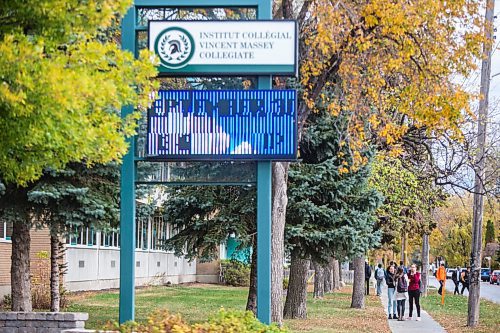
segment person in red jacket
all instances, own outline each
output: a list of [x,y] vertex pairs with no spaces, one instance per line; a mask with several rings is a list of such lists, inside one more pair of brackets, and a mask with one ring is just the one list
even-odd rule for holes
[[412,320],[413,306],[414,301],[416,306],[417,312],[417,316],[416,320],[419,321],[421,320],[420,313],[420,305],[419,301],[420,297],[420,293],[421,273],[417,272],[417,268],[415,264],[411,264],[410,271],[408,274],[409,283],[408,287],[409,301],[409,320]]

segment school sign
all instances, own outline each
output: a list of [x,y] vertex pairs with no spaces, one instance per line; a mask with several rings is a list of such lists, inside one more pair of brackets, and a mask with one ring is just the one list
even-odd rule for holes
[[295,21],[149,21],[149,48],[157,54],[160,60],[159,72],[163,75],[175,76],[184,75],[243,75],[250,74],[297,75],[297,29]]

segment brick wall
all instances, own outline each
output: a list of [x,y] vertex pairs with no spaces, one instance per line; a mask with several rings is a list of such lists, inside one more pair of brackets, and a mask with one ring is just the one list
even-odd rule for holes
[[[10,241],[0,241],[0,297],[3,297],[3,295],[9,293],[10,285],[11,254],[12,246]],[[30,251],[31,263],[32,269],[37,262],[37,253],[41,251],[46,251],[50,253],[50,235],[48,229],[44,229],[38,230],[32,229],[31,234],[31,246]]]
[[83,329],[85,325],[85,321],[88,320],[88,313],[61,313],[39,312],[0,312],[0,331],[3,333],[57,333],[71,329]]

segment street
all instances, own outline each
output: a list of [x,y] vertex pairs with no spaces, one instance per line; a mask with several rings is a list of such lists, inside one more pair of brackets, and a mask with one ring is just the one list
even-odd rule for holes
[[[480,291],[481,297],[490,301],[500,304],[500,286],[496,285],[492,285],[487,282],[481,282],[481,287]],[[446,291],[453,293],[454,289],[454,282],[450,279],[446,279]],[[429,279],[429,285],[439,288],[439,283],[435,277],[431,276]],[[468,297],[468,292],[466,288],[463,295]],[[461,290],[462,286],[460,283],[459,290]]]

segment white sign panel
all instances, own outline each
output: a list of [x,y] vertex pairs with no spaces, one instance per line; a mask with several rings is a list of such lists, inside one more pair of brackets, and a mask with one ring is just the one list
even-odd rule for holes
[[149,49],[155,52],[159,57],[161,64],[159,69],[161,73],[174,75],[205,74],[266,74],[297,75],[297,30],[295,21],[263,21],[149,21]]

